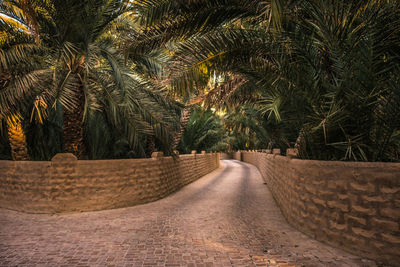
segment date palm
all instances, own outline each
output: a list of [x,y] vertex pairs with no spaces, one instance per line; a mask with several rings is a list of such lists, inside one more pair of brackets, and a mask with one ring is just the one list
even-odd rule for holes
[[41,51],[36,55],[41,57],[41,61],[47,71],[47,75],[41,79],[42,86],[46,88],[37,92],[46,102],[49,108],[57,108],[61,106],[63,110],[63,121],[64,151],[72,153],[81,158],[84,152],[88,153],[87,144],[85,140],[84,121],[88,121],[93,112],[103,113],[108,122],[119,131],[121,135],[125,136],[130,146],[143,154],[144,150],[141,141],[142,135],[153,135],[165,144],[169,143],[170,136],[167,124],[173,121],[166,110],[169,106],[163,88],[143,73],[141,58],[125,58],[118,44],[115,40],[115,28],[125,24],[125,33],[128,33],[131,8],[130,1],[74,1],[37,1],[36,4],[46,11],[46,16],[37,16],[40,33],[40,45]]
[[216,147],[221,145],[221,140],[225,139],[225,130],[222,123],[221,119],[211,110],[203,110],[200,106],[196,105],[192,107],[193,110],[185,128],[181,139],[178,148],[181,153],[189,153],[193,150],[200,151],[212,151]]
[[11,155],[14,160],[28,160],[29,156],[27,147],[25,131],[22,123],[23,119],[22,115],[27,113],[28,103],[32,103],[32,99],[35,99],[35,94],[39,92],[41,87],[40,78],[46,71],[42,69],[37,56],[35,56],[39,49],[37,46],[37,36],[35,20],[29,12],[32,8],[27,1],[2,1],[0,4],[0,92],[0,119],[4,120],[6,124],[1,128],[7,128],[8,135],[8,139],[11,149]]
[[[218,31],[221,26],[234,22],[235,24],[239,19],[251,17],[258,21],[260,16],[267,12],[274,12],[274,17],[273,24],[281,20],[283,16],[275,10],[270,8],[277,5],[282,6],[281,1],[266,2],[262,1],[208,1],[204,0],[188,1],[177,1],[153,0],[151,1],[144,1],[139,4],[139,11],[141,15],[141,21],[146,29],[141,42],[146,47],[151,47],[155,45],[168,44],[168,49],[175,44],[185,43],[185,40],[211,32]],[[212,89],[208,86],[212,73],[207,71],[207,67],[202,64],[198,64],[199,68],[191,71],[183,71],[184,77],[175,77],[176,73],[182,74],[178,66],[173,66],[172,71],[168,77],[167,81],[170,85],[172,90],[179,96],[189,99],[187,103],[206,101],[210,103],[209,99],[214,99],[218,96],[222,97],[221,91],[240,87],[240,85],[248,81],[239,75],[237,75],[226,85],[217,86],[208,92],[203,92]],[[182,112],[180,131],[176,132],[174,146],[178,145],[185,128],[190,115],[190,103]],[[177,65],[184,66],[186,62],[180,61]],[[187,98],[190,94],[193,98]],[[218,55],[211,55],[212,58]]]
[[174,59],[170,68],[173,72],[173,83],[187,85],[196,78],[203,67],[217,71],[221,74],[242,75],[247,81],[243,86],[260,91],[260,97],[257,103],[263,105],[263,109],[270,119],[278,121],[294,122],[291,132],[296,131],[297,135],[291,137],[289,143],[293,144],[299,135],[307,140],[307,148],[301,156],[308,158],[354,160],[398,160],[398,140],[399,122],[391,115],[397,113],[398,78],[395,73],[399,66],[398,55],[399,26],[398,5],[397,1],[351,1],[346,3],[334,0],[320,1],[288,1],[287,5],[294,7],[291,16],[285,16],[279,32],[266,28],[254,18],[249,17],[240,24],[217,25],[215,29],[191,37],[174,50]]

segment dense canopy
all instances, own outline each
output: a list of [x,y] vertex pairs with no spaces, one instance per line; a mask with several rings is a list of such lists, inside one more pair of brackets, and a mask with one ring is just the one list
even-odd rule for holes
[[175,150],[188,154],[191,150],[228,151],[241,149],[296,148],[300,157],[306,159],[366,161],[400,161],[400,2],[395,0],[341,1],[337,0],[154,0],[2,0],[0,4],[0,158],[19,160],[49,160],[58,152],[74,153],[78,158],[89,159],[148,157],[157,150],[173,156]]

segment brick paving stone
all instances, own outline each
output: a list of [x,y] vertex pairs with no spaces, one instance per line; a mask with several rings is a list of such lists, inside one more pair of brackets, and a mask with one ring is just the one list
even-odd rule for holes
[[367,260],[313,240],[288,225],[256,168],[251,165],[236,161],[222,161],[222,165],[219,169],[189,185],[176,193],[156,202],[133,207],[104,211],[55,215],[29,214],[0,209],[0,266],[193,266],[236,266],[377,266],[373,261]]

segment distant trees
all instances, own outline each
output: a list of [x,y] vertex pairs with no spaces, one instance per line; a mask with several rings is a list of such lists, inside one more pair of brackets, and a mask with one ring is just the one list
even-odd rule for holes
[[195,106],[193,111],[183,133],[180,144],[179,144],[178,148],[181,153],[189,154],[192,150],[201,151],[222,151],[227,150],[228,144],[226,141],[226,132],[223,126],[222,121],[212,110],[203,110],[200,106]]

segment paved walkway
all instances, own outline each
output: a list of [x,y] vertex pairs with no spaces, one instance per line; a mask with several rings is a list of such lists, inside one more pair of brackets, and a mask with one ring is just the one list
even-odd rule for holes
[[309,238],[292,228],[286,223],[256,168],[251,165],[236,161],[223,161],[221,168],[191,184],[174,194],[160,201],[134,207],[106,211],[59,215],[33,215],[0,209],[0,266],[160,266],[356,266],[375,266],[374,263],[322,244]]

